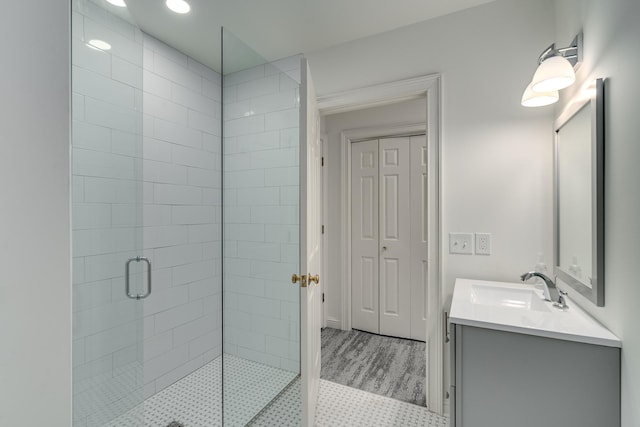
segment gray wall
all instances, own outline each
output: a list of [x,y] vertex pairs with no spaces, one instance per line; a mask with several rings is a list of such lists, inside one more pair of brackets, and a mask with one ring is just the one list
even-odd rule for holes
[[565,91],[557,110],[581,87],[582,83],[600,77],[607,78],[605,101],[605,307],[598,308],[582,298],[577,301],[623,341],[621,371],[621,418],[623,427],[640,426],[640,327],[640,312],[638,308],[640,293],[637,264],[640,257],[638,245],[640,241],[640,193],[638,189],[640,174],[638,163],[640,156],[638,108],[640,57],[639,53],[640,27],[637,22],[640,15],[640,2],[633,0],[556,0],[556,38],[559,45],[567,44],[581,28],[584,32],[584,62],[578,74],[578,82],[571,91]]
[[[535,267],[540,252],[549,264],[552,252],[552,131],[553,107],[531,109],[520,106],[520,99],[535,70],[537,57],[554,39],[554,1],[497,0],[493,2],[438,18],[307,54],[318,94],[324,95],[355,88],[428,74],[442,73],[441,104],[441,159],[442,283],[443,309],[449,306],[456,277],[506,281],[517,281],[520,274]],[[487,232],[492,234],[492,254],[488,256],[450,255],[448,249],[449,232]],[[329,229],[329,241],[337,239],[342,231]],[[339,208],[338,200],[329,199],[329,212]],[[329,192],[340,192],[333,181],[329,183]],[[331,264],[331,255],[328,271],[339,269],[339,265]],[[445,375],[448,376],[448,357],[445,357]],[[331,283],[331,290],[341,286]],[[333,310],[328,319],[338,315]],[[326,297],[334,301],[335,295]]]
[[[434,73],[442,73],[442,151],[441,182],[443,242],[448,243],[448,232],[492,232],[492,255],[485,256],[449,255],[447,245],[443,243],[443,293],[447,306],[456,277],[472,277],[497,280],[516,281],[521,273],[536,266],[538,252],[544,253],[548,263],[551,258],[552,211],[552,151],[551,128],[553,108],[528,109],[520,106],[520,98],[535,69],[537,55],[553,41],[553,3],[549,0],[532,2],[526,1],[499,0],[492,3],[309,54],[307,54],[319,95],[390,81]],[[329,183],[329,192],[339,192],[336,179]],[[341,230],[329,230],[329,240],[335,239],[332,234]],[[328,270],[339,269],[339,265],[330,265]],[[334,204],[329,211],[340,208]]]
[[24,1],[4,3],[0,21],[0,47],[6,60],[0,72],[0,193],[3,199],[0,214],[0,362],[0,425],[45,425],[68,426],[71,422],[71,318],[69,192],[69,128],[70,8],[68,0]]

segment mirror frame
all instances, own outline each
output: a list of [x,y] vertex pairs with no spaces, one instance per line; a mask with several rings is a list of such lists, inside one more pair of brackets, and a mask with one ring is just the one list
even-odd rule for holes
[[[554,272],[556,277],[599,307],[604,305],[604,199],[604,94],[605,88],[603,79],[596,79],[595,84],[595,94],[585,100],[574,100],[556,120],[554,126],[554,260]],[[592,260],[591,285],[573,276],[560,267],[559,217],[558,156],[559,131],[582,107],[591,109],[591,179],[592,197],[591,201],[592,217]]]

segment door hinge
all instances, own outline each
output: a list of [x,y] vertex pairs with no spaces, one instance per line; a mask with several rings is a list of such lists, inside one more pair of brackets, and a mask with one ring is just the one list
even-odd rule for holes
[[321,234],[324,234],[325,232],[325,227],[323,224],[321,227]]
[[321,166],[324,167],[325,161],[324,162],[324,157],[325,156],[321,157]]
[[449,343],[450,341],[449,319],[449,315],[447,311],[446,310],[444,313],[444,337],[445,343]]
[[324,304],[325,300],[325,295],[323,292],[322,297],[322,301]]

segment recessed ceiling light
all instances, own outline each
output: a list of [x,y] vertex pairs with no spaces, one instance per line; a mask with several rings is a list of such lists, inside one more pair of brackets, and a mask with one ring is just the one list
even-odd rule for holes
[[102,40],[96,39],[91,39],[87,44],[89,47],[100,50],[105,51],[110,50],[112,46],[108,43]]
[[190,5],[185,1],[183,0],[166,0],[166,6],[175,13],[184,14],[188,13],[191,9]]
[[105,0],[109,3],[115,6],[120,7],[126,7],[124,0]]

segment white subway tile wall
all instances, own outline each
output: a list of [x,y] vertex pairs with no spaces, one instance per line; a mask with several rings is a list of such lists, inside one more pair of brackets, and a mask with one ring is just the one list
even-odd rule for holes
[[[219,74],[148,35],[90,1],[74,2],[72,22],[73,142],[73,262],[74,332],[73,355],[74,397],[74,426],[99,426],[220,356],[222,350],[221,219],[221,80]],[[143,302],[126,299],[124,285],[124,266],[127,258],[146,255],[152,262],[153,294]],[[93,38],[107,41],[113,48],[108,51],[99,51],[84,44]],[[133,263],[132,283],[136,286],[144,281],[139,265]]]
[[[157,304],[151,299],[145,301],[144,312],[148,327],[145,331],[144,358],[145,399],[212,361],[222,353],[222,320],[221,179],[222,169],[221,146],[221,79],[219,74],[173,48],[148,35],[143,33],[144,62],[143,67],[144,148],[150,145],[152,158],[144,156],[143,173],[145,185],[144,226],[144,250],[154,261],[154,276]],[[159,147],[162,156],[155,157]]]
[[225,352],[243,358],[295,373],[299,373],[299,288],[290,283],[291,273],[298,272],[299,258],[298,242],[299,226],[298,192],[299,136],[299,80],[300,56],[294,57],[225,75],[224,80],[224,280],[224,328]]

